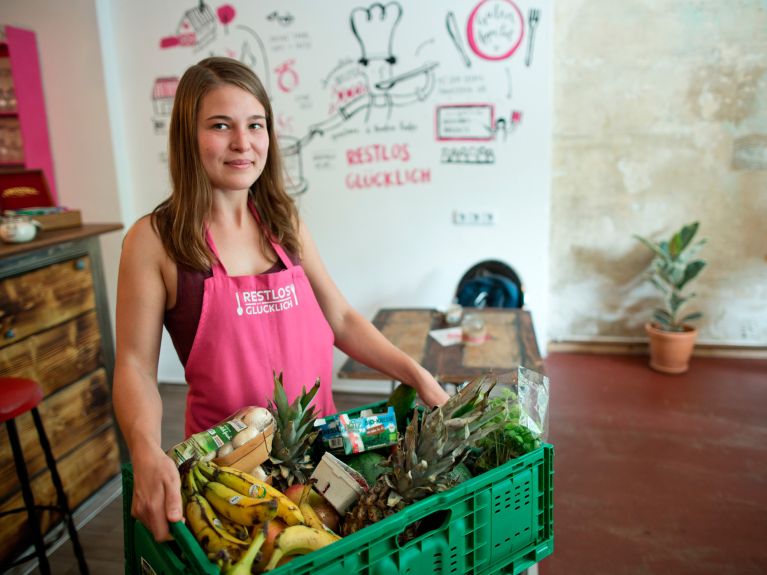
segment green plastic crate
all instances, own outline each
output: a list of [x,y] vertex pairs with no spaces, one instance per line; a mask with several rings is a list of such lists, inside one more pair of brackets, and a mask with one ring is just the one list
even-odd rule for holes
[[[520,573],[553,552],[553,446],[547,445],[441,493],[430,496],[389,517],[327,547],[298,558],[271,572],[277,575],[331,575],[352,573],[362,575],[487,575]],[[130,500],[132,492],[132,469],[126,464],[123,469],[126,574],[168,574],[219,575],[219,569],[209,561],[184,523],[170,525],[175,541],[157,544],[144,526],[130,517]],[[432,529],[401,546],[397,538],[412,522],[427,519]]]

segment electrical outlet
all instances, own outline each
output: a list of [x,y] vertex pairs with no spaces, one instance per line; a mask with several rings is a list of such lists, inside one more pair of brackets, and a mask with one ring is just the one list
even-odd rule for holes
[[477,211],[471,210],[467,211],[463,210],[453,210],[453,223],[456,225],[495,225],[497,218],[495,212],[491,210],[481,210]]

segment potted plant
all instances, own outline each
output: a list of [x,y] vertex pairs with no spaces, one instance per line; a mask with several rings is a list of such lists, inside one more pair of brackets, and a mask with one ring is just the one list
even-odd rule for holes
[[687,371],[698,331],[687,322],[702,318],[702,312],[683,313],[684,305],[694,297],[694,293],[684,294],[683,289],[697,276],[707,263],[703,260],[695,257],[707,240],[702,238],[693,244],[699,225],[698,221],[685,225],[668,240],[654,242],[638,235],[634,236],[652,251],[654,255],[648,274],[649,281],[661,292],[663,299],[663,306],[654,311],[653,320],[644,325],[650,339],[650,365],[653,369],[666,373],[683,373]]

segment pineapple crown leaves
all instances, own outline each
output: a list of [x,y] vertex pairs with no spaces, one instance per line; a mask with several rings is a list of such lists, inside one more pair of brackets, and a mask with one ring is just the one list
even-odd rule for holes
[[457,465],[464,460],[470,449],[488,434],[503,426],[503,420],[499,416],[503,410],[503,406],[489,403],[489,394],[497,380],[481,376],[470,382],[442,406],[420,416],[413,417],[401,441],[395,464],[385,480],[398,494],[394,499],[390,498],[390,504],[402,498],[415,501],[437,490],[449,487],[446,476]]
[[299,465],[309,458],[308,451],[318,432],[313,430],[316,417],[315,407],[310,405],[319,390],[320,380],[316,380],[313,386],[308,392],[303,388],[302,393],[289,404],[283,383],[282,372],[278,375],[274,373],[274,398],[268,402],[268,407],[275,420],[276,426],[270,459],[277,464],[285,463]]

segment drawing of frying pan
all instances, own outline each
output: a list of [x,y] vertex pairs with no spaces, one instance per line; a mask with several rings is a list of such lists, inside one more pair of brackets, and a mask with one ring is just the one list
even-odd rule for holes
[[404,73],[376,83],[375,87],[380,90],[389,90],[397,84],[403,81],[408,80],[416,76],[427,73],[439,65],[437,62],[431,62]]
[[448,11],[446,18],[446,25],[448,33],[450,36],[459,53],[462,57],[466,66],[471,68],[471,62],[463,47],[458,26],[454,12]]

